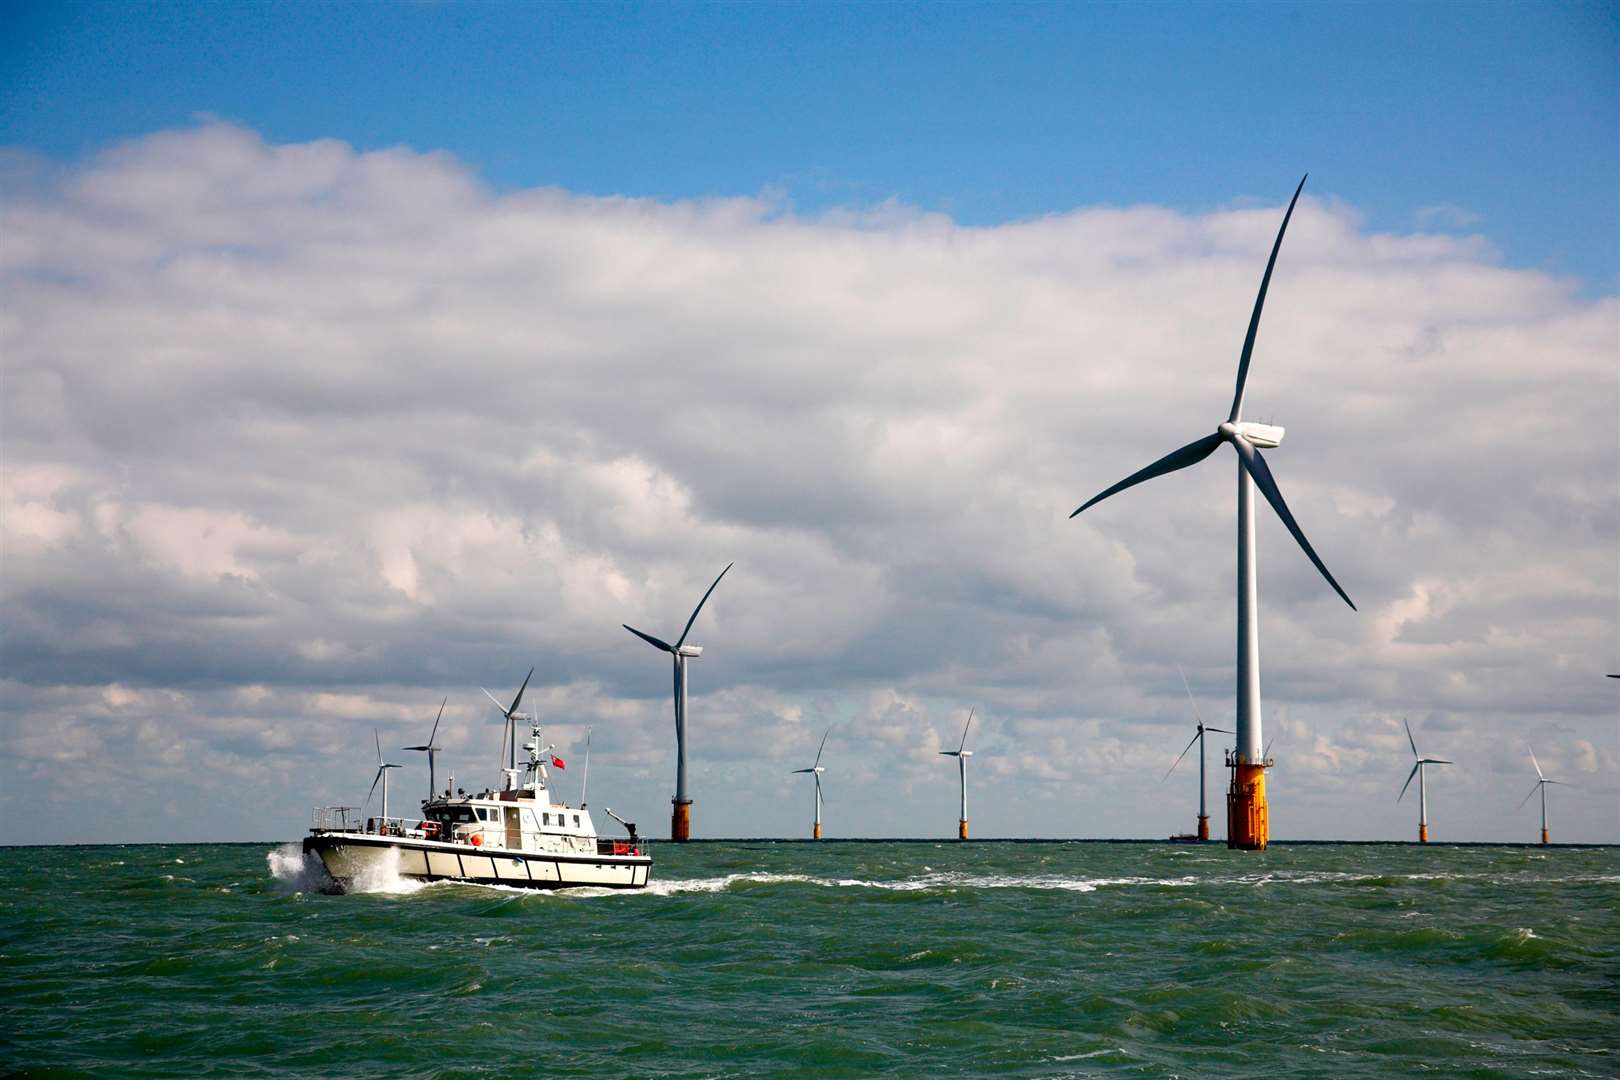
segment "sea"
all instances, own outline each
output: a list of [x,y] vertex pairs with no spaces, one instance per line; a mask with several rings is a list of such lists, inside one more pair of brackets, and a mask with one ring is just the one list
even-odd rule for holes
[[1261,854],[1215,846],[1133,842],[721,841],[653,845],[654,885],[636,894],[588,890],[553,893],[381,878],[361,894],[329,895],[295,843],[0,848],[0,1074],[44,1077],[465,1077],[1018,1076],[1041,1077],[1620,1077],[1620,848],[1277,843]]

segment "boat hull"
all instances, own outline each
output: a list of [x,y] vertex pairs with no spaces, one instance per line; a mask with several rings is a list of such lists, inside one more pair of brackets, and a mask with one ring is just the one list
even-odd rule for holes
[[452,881],[540,889],[587,887],[640,890],[648,885],[652,861],[647,855],[618,855],[521,851],[357,833],[319,833],[304,838],[302,851],[320,858],[327,872],[342,890],[349,891],[396,877],[419,881]]

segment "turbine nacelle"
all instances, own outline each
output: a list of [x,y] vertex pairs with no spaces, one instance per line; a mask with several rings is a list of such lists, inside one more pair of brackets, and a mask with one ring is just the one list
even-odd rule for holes
[[1222,424],[1223,429],[1229,426],[1253,446],[1262,449],[1274,448],[1280,445],[1285,433],[1284,427],[1244,421],[1229,425]]
[[703,654],[703,650],[702,646],[686,645],[677,646],[672,652],[683,657],[695,658],[699,657]]

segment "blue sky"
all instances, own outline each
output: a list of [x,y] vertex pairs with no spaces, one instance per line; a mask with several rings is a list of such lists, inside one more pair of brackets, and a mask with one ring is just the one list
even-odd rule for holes
[[0,19],[0,141],[66,159],[209,113],[253,128],[275,143],[335,136],[365,150],[398,144],[452,152],[499,188],[557,185],[578,193],[676,197],[782,192],[798,210],[897,200],[987,225],[1097,204],[1157,204],[1194,212],[1281,198],[1307,169],[1313,193],[1353,204],[1373,229],[1481,232],[1511,265],[1578,277],[1587,293],[1614,293],[1620,272],[1620,9],[1612,4],[1569,4],[709,5],[116,3],[9,4]]
[[[677,627],[723,564],[737,562],[698,623],[689,756],[699,835],[796,835],[806,792],[783,786],[830,726],[829,835],[954,835],[948,758],[974,708],[976,835],[1160,836],[1192,827],[1194,773],[1159,779],[1191,732],[1185,677],[1211,723],[1232,726],[1234,465],[1229,454],[1068,519],[1074,506],[1224,418],[1254,291],[1294,183],[1312,174],[1281,251],[1254,357],[1246,415],[1288,426],[1272,464],[1294,514],[1359,610],[1345,608],[1269,511],[1259,515],[1262,674],[1277,837],[1407,838],[1414,829],[1406,719],[1425,751],[1459,763],[1430,780],[1439,839],[1533,839],[1529,745],[1557,778],[1556,837],[1614,842],[1620,821],[1620,743],[1615,734],[1620,512],[1614,420],[1620,408],[1616,5],[741,5],[6,3],[0,11],[0,611],[0,813],[35,813],[58,840],[259,839],[297,835],[309,804],[365,797],[374,748],[417,744],[446,696],[443,767],[484,783],[501,737],[479,685],[507,693],[536,664],[530,694],[571,762],[594,727],[593,783],[641,822],[666,821],[673,757],[667,666],[620,626]],[[124,762],[94,821],[81,814],[83,763]]]

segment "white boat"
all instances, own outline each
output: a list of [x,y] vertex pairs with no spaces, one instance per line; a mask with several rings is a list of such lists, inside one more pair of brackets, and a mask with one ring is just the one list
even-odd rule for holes
[[[382,816],[350,822],[351,807],[318,807],[302,851],[318,856],[337,887],[345,891],[395,877],[425,881],[455,881],[544,889],[579,887],[634,889],[647,887],[652,861],[634,826],[606,810],[628,830],[627,839],[599,838],[588,808],[552,799],[546,762],[553,748],[542,745],[540,724],[532,724],[526,763],[517,763],[514,744],[504,771],[504,787],[469,795],[450,785],[423,801],[420,818],[401,818],[388,815],[387,769],[397,768],[379,760],[378,776],[383,786]],[[524,719],[514,706],[506,712],[515,745],[515,719]]]

